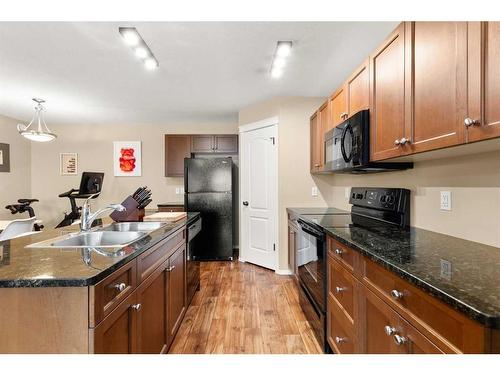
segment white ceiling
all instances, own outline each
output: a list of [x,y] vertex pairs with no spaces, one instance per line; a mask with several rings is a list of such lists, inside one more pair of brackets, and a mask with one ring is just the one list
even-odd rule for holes
[[[47,123],[78,124],[82,123],[103,124],[109,123],[160,124],[171,122],[236,122],[238,110],[248,105],[277,96],[326,96],[350,74],[387,35],[396,26],[397,22],[273,22],[227,23],[211,22],[176,23],[172,22],[118,23],[15,23],[1,22],[0,27],[0,114],[27,121],[33,116],[31,97],[40,97],[47,100]],[[147,71],[123,42],[118,32],[118,26],[135,26],[158,59],[160,66],[156,71]],[[277,40],[290,40],[294,42],[293,51],[282,78],[275,80],[269,76],[270,64]]]

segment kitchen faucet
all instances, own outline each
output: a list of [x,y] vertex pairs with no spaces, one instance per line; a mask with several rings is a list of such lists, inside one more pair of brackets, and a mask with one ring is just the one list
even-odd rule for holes
[[124,211],[127,209],[123,205],[119,204],[111,204],[101,209],[100,209],[93,213],[91,213],[90,201],[93,197],[98,195],[100,193],[96,193],[88,197],[85,201],[82,208],[81,221],[80,225],[81,231],[90,231],[92,224],[97,218],[105,213],[115,211]]

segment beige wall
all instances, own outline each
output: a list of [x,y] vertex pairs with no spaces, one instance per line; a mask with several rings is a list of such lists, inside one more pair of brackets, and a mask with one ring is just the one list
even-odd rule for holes
[[[57,140],[48,144],[32,143],[31,166],[32,195],[41,201],[38,206],[38,213],[50,228],[62,219],[62,213],[69,210],[69,200],[56,197],[61,193],[72,188],[78,188],[82,171],[103,171],[105,175],[102,194],[94,203],[96,207],[113,202],[119,203],[139,186],[147,185],[153,192],[151,207],[163,202],[183,202],[183,195],[175,195],[175,188],[183,186],[183,178],[164,178],[164,134],[185,133],[237,133],[237,124],[207,124],[173,124],[161,126],[147,125],[118,125],[56,126],[52,125],[50,129],[58,135]],[[142,177],[113,177],[113,141],[142,141]],[[63,152],[78,152],[78,176],[61,176],[59,172],[59,155]]]
[[[411,190],[411,225],[430,230],[499,247],[500,241],[500,150],[492,152],[419,162],[415,163],[413,170],[367,175],[334,175],[321,178],[328,183],[327,188],[320,186],[329,205],[344,208],[349,208],[348,200],[345,196],[345,187],[363,186],[405,187]],[[452,211],[440,211],[440,191],[451,191],[452,201]]]
[[[243,125],[275,116],[279,116],[278,135],[278,175],[279,239],[277,244],[279,255],[279,270],[288,270],[288,260],[287,247],[288,237],[286,208],[296,206],[324,206],[328,204],[321,192],[317,197],[311,197],[311,189],[315,183],[309,172],[309,117],[325,98],[311,97],[284,97],[273,99],[269,101],[253,105],[243,109],[239,113],[239,124]],[[326,191],[328,186],[325,182],[318,181],[317,184],[321,191]],[[328,193],[327,198],[332,194]]]
[[[17,202],[18,198],[30,198],[31,194],[30,171],[30,142],[19,135],[16,128],[18,120],[0,115],[0,143],[6,143],[10,145],[10,173],[6,173],[0,172],[0,219],[5,219],[9,220],[23,217],[18,215],[14,216],[9,211],[4,208],[8,204]],[[35,203],[34,207],[37,207]]]
[[[362,186],[403,187],[411,190],[411,225],[418,227],[495,246],[500,247],[500,150],[454,157],[440,159],[416,162],[412,170],[365,175],[319,175],[311,176],[309,172],[309,116],[322,102],[321,98],[278,98],[240,110],[239,125],[279,115],[279,184],[280,268],[285,270],[287,263],[287,236],[286,207],[301,206],[332,206],[346,209],[350,208],[345,191],[353,186]],[[452,191],[452,211],[443,211],[439,209],[441,190]],[[311,197],[311,188],[316,185],[320,194],[316,197]]]

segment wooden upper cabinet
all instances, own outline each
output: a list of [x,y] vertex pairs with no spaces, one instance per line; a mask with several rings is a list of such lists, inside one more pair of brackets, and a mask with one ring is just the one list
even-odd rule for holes
[[346,85],[343,85],[332,94],[330,98],[330,112],[331,118],[329,122],[329,127],[326,131],[330,130],[341,123],[348,118],[348,108],[347,89]]
[[238,153],[238,135],[191,135],[191,152],[194,153]]
[[467,22],[406,22],[406,50],[407,56],[406,65],[407,111],[412,111],[412,115],[406,118],[410,132],[406,135],[407,143],[402,146],[409,153],[421,152],[465,143],[465,128],[463,124],[466,116],[467,100]]
[[500,137],[500,26],[500,22],[469,22],[468,27],[469,47],[468,51],[469,65],[469,109],[467,117],[475,122],[467,127],[467,137],[470,142],[496,137]]
[[238,153],[238,135],[214,135],[214,152],[221,153]]
[[319,172],[321,165],[321,158],[322,160],[321,153],[320,136],[321,132],[319,119],[318,112],[316,112],[311,116],[310,121],[310,167],[311,173]]
[[195,153],[212,152],[213,152],[214,148],[215,148],[214,143],[214,136],[212,135],[194,135],[192,136],[191,137],[191,152]]
[[184,174],[184,158],[189,158],[191,153],[191,136],[187,135],[165,135],[165,177],[182,177]]
[[349,117],[362,110],[369,109],[369,61],[367,60],[362,64],[348,80],[346,84],[347,93],[348,113]]
[[401,23],[386,40],[370,57],[370,107],[371,111],[370,118],[370,146],[371,160],[375,161],[400,156],[404,154],[403,148],[397,144],[405,135],[405,121],[406,117],[405,106],[405,30],[404,23]]

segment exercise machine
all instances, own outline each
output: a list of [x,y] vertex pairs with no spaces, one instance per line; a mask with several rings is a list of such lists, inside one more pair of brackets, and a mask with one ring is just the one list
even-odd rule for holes
[[[18,199],[17,204],[12,204],[5,207],[7,209],[13,214],[19,214],[27,212],[30,218],[36,217],[33,207],[30,205],[35,202],[39,202],[39,199]],[[41,231],[44,227],[41,220],[36,220],[34,224],[34,231]]]
[[69,198],[71,210],[69,213],[65,212],[63,220],[55,227],[58,228],[68,226],[72,224],[81,217],[81,207],[77,205],[76,200],[79,199],[86,199],[90,198],[93,199],[97,198],[100,194],[102,187],[104,177],[104,173],[98,172],[83,172],[82,175],[79,189],[73,189],[58,195],[62,198]]

